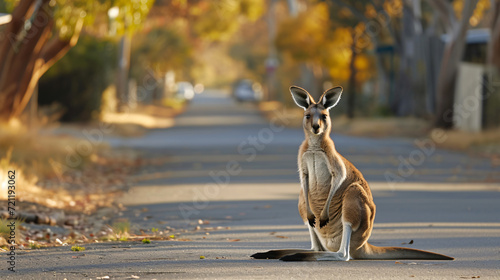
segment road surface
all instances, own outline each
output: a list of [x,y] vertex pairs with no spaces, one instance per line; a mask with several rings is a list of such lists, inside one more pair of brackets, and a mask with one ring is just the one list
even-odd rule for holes
[[[136,279],[193,279],[197,278],[220,279],[471,279],[500,279],[500,169],[490,159],[436,149],[435,145],[441,135],[425,139],[370,139],[332,134],[337,150],[357,166],[371,185],[377,206],[376,223],[370,243],[380,246],[405,246],[437,252],[455,257],[456,261],[371,261],[288,263],[272,260],[254,260],[248,257],[255,252],[281,248],[309,248],[308,231],[302,223],[296,207],[299,188],[296,161],[297,150],[304,136],[301,129],[284,128],[277,121],[263,119],[253,104],[237,104],[220,91],[208,91],[194,99],[185,113],[176,118],[174,128],[154,130],[139,138],[106,138],[112,146],[136,149],[153,162],[134,175],[135,184],[120,201],[128,208],[120,217],[130,220],[135,231],[157,228],[165,235],[174,234],[177,241],[154,241],[150,244],[134,242],[86,244],[84,253],[70,251],[68,247],[19,252],[16,274],[7,272],[4,264],[1,271],[2,279],[107,279]],[[279,119],[286,112],[276,112],[275,118]]]

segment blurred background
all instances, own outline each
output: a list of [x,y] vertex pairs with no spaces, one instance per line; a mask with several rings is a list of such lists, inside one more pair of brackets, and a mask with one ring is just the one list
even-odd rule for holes
[[[18,184],[24,187],[18,197],[33,207],[22,219],[44,224],[77,226],[83,213],[92,214],[115,203],[115,196],[131,185],[130,176],[151,166],[166,166],[177,171],[202,169],[193,151],[189,167],[167,166],[168,158],[146,156],[137,147],[155,146],[160,140],[148,142],[124,142],[118,138],[138,138],[154,131],[177,127],[183,134],[161,134],[161,142],[179,141],[161,151],[172,155],[171,149],[189,149],[190,141],[202,126],[226,127],[228,131],[211,140],[215,143],[234,134],[246,137],[249,130],[234,130],[239,118],[250,120],[256,113],[270,119],[275,111],[287,111],[281,122],[291,127],[300,126],[303,111],[295,106],[287,90],[292,84],[304,87],[317,99],[325,89],[339,85],[344,88],[343,101],[332,111],[335,133],[368,137],[429,137],[442,129],[446,131],[447,141],[435,141],[446,148],[478,153],[492,161],[482,166],[479,177],[469,176],[467,180],[497,181],[500,134],[500,0],[365,0],[361,1],[331,0],[320,1],[310,0],[112,0],[89,1],[77,0],[0,0],[0,177],[3,183],[0,198],[7,199],[7,170],[19,170]],[[282,154],[295,155],[302,136],[300,129],[294,129],[295,143]],[[221,151],[216,144],[207,157],[212,160]],[[295,158],[285,158],[293,164],[287,167],[293,174]],[[212,109],[203,106],[211,102],[221,105]],[[297,181],[295,175],[285,172],[289,181]],[[212,115],[228,109],[232,112],[216,117]],[[216,122],[229,116],[233,122]],[[111,215],[106,211],[100,218]]]
[[[224,88],[251,87],[256,96],[237,97],[242,100],[277,101],[291,105],[287,90],[291,84],[303,86],[316,95],[334,85],[342,85],[348,94],[346,106],[342,107],[347,117],[412,116],[430,121],[436,127],[450,128],[454,126],[466,130],[475,131],[498,126],[500,119],[497,112],[498,96],[494,94],[500,65],[498,1],[422,1],[302,1],[298,0],[280,1],[249,0],[221,1],[101,1],[96,3],[87,1],[1,1],[1,116],[3,123],[24,113],[32,114],[31,122],[41,114],[48,118],[57,116],[62,122],[85,122],[99,119],[104,112],[120,112],[125,105],[133,111],[137,105],[154,104],[171,105],[179,99],[191,100],[190,91],[201,92],[203,88]],[[474,110],[455,108],[465,97],[478,94],[480,99]],[[465,111],[474,111],[472,123],[461,122],[458,116]]]

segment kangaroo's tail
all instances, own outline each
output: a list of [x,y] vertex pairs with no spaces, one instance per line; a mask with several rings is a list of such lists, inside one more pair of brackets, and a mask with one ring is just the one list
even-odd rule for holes
[[357,259],[367,259],[390,260],[405,259],[438,260],[453,260],[455,258],[444,255],[436,253],[415,249],[399,247],[379,247],[366,243],[363,249],[360,250],[359,255],[354,258]]

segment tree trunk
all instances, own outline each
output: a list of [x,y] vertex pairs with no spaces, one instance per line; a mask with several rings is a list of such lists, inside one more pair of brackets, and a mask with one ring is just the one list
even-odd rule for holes
[[488,47],[488,59],[487,64],[495,67],[497,71],[500,71],[500,0],[495,0],[497,1],[492,1],[494,6],[492,7],[493,13],[492,11],[491,34],[490,41]]
[[[434,125],[439,128],[449,129],[453,127],[453,106],[454,102],[455,84],[457,75],[457,71],[465,49],[466,41],[466,35],[469,25],[469,20],[477,3],[477,0],[465,0],[462,12],[462,17],[459,23],[455,24],[452,29],[452,33],[448,35],[448,42],[446,43],[438,79],[437,92],[437,110],[435,118]],[[451,9],[451,4],[447,6]],[[449,11],[451,14],[453,11]]]
[[355,62],[357,54],[357,50],[356,46],[357,42],[357,38],[355,28],[352,31],[352,38],[351,55],[349,67],[350,71],[350,74],[348,82],[347,105],[347,114],[348,118],[352,119],[355,115],[356,85],[356,69]]
[[[19,116],[28,103],[40,77],[46,71],[72,47],[76,44],[83,22],[79,19],[72,38],[62,41],[57,33],[51,40],[53,23],[52,10],[48,0],[21,0],[12,13],[12,19],[6,28],[5,39],[0,44],[0,121],[6,121],[11,118]],[[25,19],[33,19],[29,29],[25,29]]]

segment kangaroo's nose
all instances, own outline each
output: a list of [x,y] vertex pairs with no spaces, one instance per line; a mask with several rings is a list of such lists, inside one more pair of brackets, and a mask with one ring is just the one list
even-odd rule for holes
[[312,127],[316,133],[318,131],[320,126],[318,125],[320,124],[313,124]]

